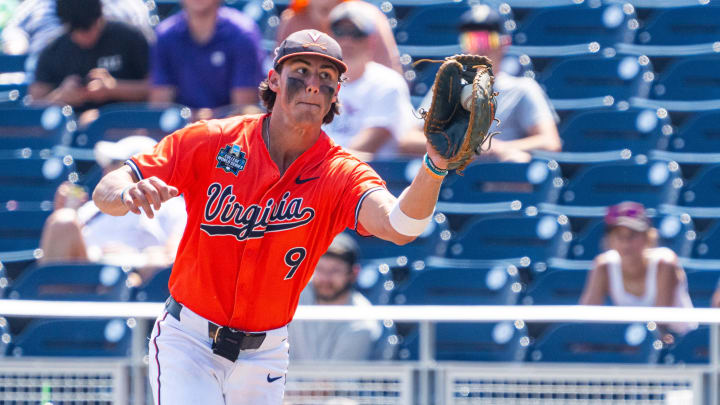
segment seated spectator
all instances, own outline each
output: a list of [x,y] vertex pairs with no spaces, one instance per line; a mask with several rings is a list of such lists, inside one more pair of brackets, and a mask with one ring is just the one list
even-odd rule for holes
[[[29,90],[34,101],[67,104],[76,108],[76,112],[84,112],[110,103],[124,101],[141,101],[146,99],[148,88],[147,78],[148,66],[148,42],[139,30],[124,23],[107,21],[102,15],[100,0],[57,0],[57,13],[60,19],[66,26],[66,32],[51,43],[43,50],[39,58],[34,80]],[[80,119],[81,123],[86,123],[92,120],[93,115],[88,113]]]
[[[28,54],[29,59],[27,65],[28,81],[32,81],[38,55],[50,42],[63,34],[64,29],[56,11],[56,0],[23,0],[14,11],[6,26],[0,34],[0,41],[2,45],[2,52],[10,54]],[[132,25],[140,29],[148,42],[154,41],[154,32],[151,26],[148,9],[143,0],[102,0],[102,15],[110,21],[117,21]]]
[[343,60],[349,66],[338,94],[340,113],[330,124],[326,124],[323,129],[335,142],[366,160],[370,160],[374,157],[387,157],[398,153],[398,142],[406,132],[412,128],[414,120],[407,84],[402,75],[385,66],[372,61],[373,48],[378,44],[371,34],[375,29],[371,12],[357,0],[340,4],[332,10],[329,17],[332,35],[343,49]]
[[[625,306],[692,307],[687,281],[684,270],[679,264],[677,255],[670,249],[656,246],[657,230],[652,227],[642,204],[635,202],[624,202],[608,208],[605,218],[606,230],[604,242],[607,250],[595,258],[580,300],[581,305],[603,305],[608,295],[614,305]],[[677,334],[683,334],[697,326],[686,323],[676,323],[664,327]]]
[[711,306],[714,307],[720,307],[720,280],[718,280],[718,284],[717,285],[716,290],[713,295],[711,301]]
[[[157,270],[165,268],[172,264],[186,223],[186,214],[184,201],[181,197],[165,202],[153,219],[131,213],[118,217],[102,213],[88,197],[86,192],[79,186],[64,182],[56,193],[54,211],[47,220],[42,233],[40,246],[43,252],[40,262],[103,262],[120,265],[130,265],[137,268],[141,279],[133,280],[138,284],[147,279]],[[143,136],[129,136],[117,142],[99,141],[94,150],[97,163],[102,167],[105,174],[123,165],[124,161],[138,153],[152,149],[156,142],[151,138]]]
[[278,42],[292,33],[304,29],[315,29],[323,32],[330,33],[330,23],[328,19],[331,10],[342,2],[355,1],[365,8],[372,17],[374,29],[370,35],[376,45],[372,50],[372,60],[393,69],[402,75],[403,71],[400,61],[400,56],[398,47],[387,17],[374,5],[358,0],[291,0],[289,6],[281,13],[281,21],[277,31]]
[[157,28],[157,42],[151,52],[151,84],[150,101],[159,103],[174,102],[185,105],[195,110],[197,118],[209,118],[211,112],[207,110],[232,104],[237,106],[258,105],[258,86],[264,77],[262,65],[265,55],[261,45],[260,30],[253,20],[237,10],[221,6],[221,0],[182,0],[183,10],[163,21]]
[[[289,323],[289,336],[292,346],[290,353],[291,360],[315,360],[319,361],[336,360],[368,360],[372,352],[374,344],[382,332],[380,324],[374,321],[297,321]],[[370,302],[360,293],[353,289],[360,267],[357,263],[358,255],[358,246],[352,238],[346,234],[339,234],[335,238],[325,254],[320,258],[311,281],[302,293],[299,301],[300,305],[341,305],[370,306]]]
[[[462,15],[459,26],[460,36],[460,45],[464,53],[488,56],[493,61],[495,75],[494,88],[498,94],[496,98],[497,108],[495,116],[497,120],[490,128],[490,132],[500,132],[491,139],[490,150],[481,154],[481,159],[524,162],[531,160],[530,151],[537,150],[560,151],[561,142],[556,125],[556,115],[549,103],[547,97],[536,81],[527,77],[515,77],[501,70],[502,66],[501,62],[510,43],[510,36],[505,32],[504,19],[497,11],[486,5],[478,5]],[[432,100],[432,91],[429,91],[420,108],[428,109]],[[415,135],[420,148],[425,144],[424,137]],[[422,127],[424,120],[417,123]]]

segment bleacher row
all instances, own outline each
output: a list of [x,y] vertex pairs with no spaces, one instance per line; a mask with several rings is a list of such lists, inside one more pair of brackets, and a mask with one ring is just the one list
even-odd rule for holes
[[[401,248],[373,238],[359,238],[364,266],[357,285],[375,304],[492,304],[525,305],[577,303],[592,259],[601,249],[604,207],[628,199],[645,203],[659,231],[661,244],[680,254],[695,306],[707,306],[720,274],[720,192],[715,179],[720,168],[720,57],[720,7],[701,0],[655,1],[575,0],[544,2],[513,0],[496,4],[509,19],[506,25],[514,40],[507,63],[516,63],[518,74],[534,77],[542,84],[559,115],[563,153],[537,153],[531,163],[478,163],[444,181],[434,222],[416,242]],[[92,160],[92,145],[102,139],[114,140],[140,129],[155,139],[186,125],[190,112],[182,106],[115,105],[101,109],[99,118],[85,130],[79,130],[71,107],[28,106],[25,83],[0,85],[0,258],[8,275],[0,275],[0,290],[5,298],[162,301],[167,295],[168,269],[140,288],[127,288],[126,277],[131,268],[98,265],[35,267],[42,225],[52,210],[52,197],[59,183],[66,180],[92,188],[101,173]],[[691,363],[708,361],[708,328],[700,328],[671,345],[663,343],[654,324],[592,327],[585,325],[532,326],[519,321],[511,324],[439,324],[436,335],[437,360],[597,361]],[[477,1],[375,1],[388,16],[396,34],[411,91],[416,101],[427,91],[437,65],[410,66],[413,60],[457,53],[456,17]],[[129,348],[129,327],[124,320],[92,321],[38,320],[18,326],[1,319],[0,351],[10,355],[126,355]],[[230,4],[245,10],[261,24],[269,50],[284,2],[236,0]],[[391,160],[371,162],[397,196],[419,168],[419,161]],[[387,324],[386,339],[396,359],[417,359],[417,331],[411,326]],[[177,1],[158,1],[149,5],[159,20],[178,7]],[[1,55],[0,73],[16,72],[24,58]]]

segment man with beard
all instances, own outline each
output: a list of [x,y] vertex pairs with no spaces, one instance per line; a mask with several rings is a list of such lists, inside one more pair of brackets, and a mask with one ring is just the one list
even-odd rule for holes
[[401,245],[412,241],[425,230],[432,217],[442,180],[448,173],[448,162],[428,143],[424,164],[409,187],[395,198],[372,168],[335,144],[320,128],[338,113],[337,94],[346,68],[338,42],[316,30],[302,30],[289,35],[276,50],[272,68],[260,87],[260,97],[270,113],[198,122],[163,138],[152,152],[133,156],[124,166],[104,176],[92,196],[96,204],[104,213],[121,216],[131,211],[152,217],[164,202],[181,194],[185,197],[188,219],[169,281],[170,298],[156,322],[149,345],[149,376],[155,404],[246,404],[281,405],[289,356],[287,324],[292,320],[301,293],[309,281],[318,262],[336,235],[348,228]]
[[[381,329],[379,322],[359,320],[355,321],[294,321],[289,326],[289,337],[292,347],[290,354],[291,360],[338,361],[368,360],[375,342],[380,335]],[[358,246],[351,237],[344,233],[336,236],[328,250],[319,260],[310,284],[303,292],[300,299],[300,305],[341,305],[368,306],[372,304],[361,294],[353,289],[360,267],[358,263]]]

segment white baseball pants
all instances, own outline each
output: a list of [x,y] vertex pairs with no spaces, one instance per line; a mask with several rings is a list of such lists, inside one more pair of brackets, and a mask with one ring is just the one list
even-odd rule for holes
[[211,347],[211,340],[208,334],[208,321],[183,306],[179,321],[167,312],[160,316],[155,323],[149,344],[149,377],[155,405],[201,404],[208,405],[258,405],[281,405],[284,394],[289,357],[288,353],[287,326],[266,332],[266,338],[258,349],[241,351],[237,360],[233,362],[213,353]]

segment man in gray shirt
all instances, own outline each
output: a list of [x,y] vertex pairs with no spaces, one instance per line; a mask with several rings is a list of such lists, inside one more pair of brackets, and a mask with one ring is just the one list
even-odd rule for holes
[[[291,343],[290,359],[303,361],[307,360],[338,361],[369,360],[375,343],[383,331],[380,323],[376,321],[296,321],[289,323],[289,339]],[[358,246],[350,236],[341,233],[335,238],[325,254],[320,258],[311,281],[302,293],[299,301],[300,305],[339,305],[370,306],[371,304],[362,294],[354,290],[353,286],[360,268],[357,262],[358,256]]]

